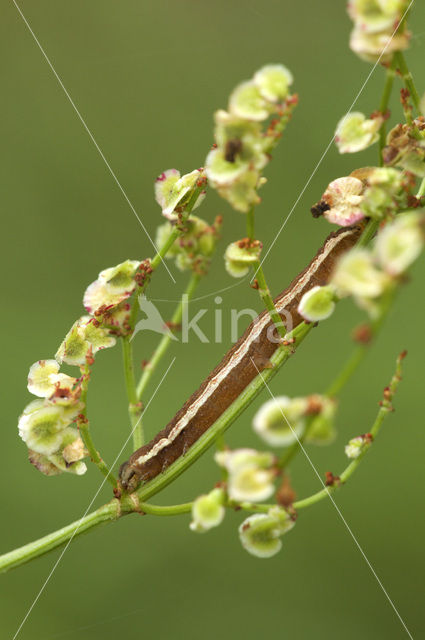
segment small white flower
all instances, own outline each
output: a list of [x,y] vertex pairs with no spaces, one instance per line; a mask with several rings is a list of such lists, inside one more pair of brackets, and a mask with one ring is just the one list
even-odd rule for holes
[[374,33],[386,30],[394,31],[395,25],[399,21],[407,7],[407,0],[349,0],[347,8],[349,15],[359,29],[367,33]]
[[305,417],[308,406],[308,400],[305,398],[290,398],[286,396],[278,396],[266,402],[265,402],[254,416],[253,423],[254,431],[269,445],[275,447],[289,446],[301,436],[305,426]]
[[76,321],[60,346],[55,356],[56,360],[61,363],[64,362],[71,365],[85,365],[87,356],[95,354],[98,351],[115,345],[116,339],[110,335],[108,331],[101,327],[95,319],[89,316],[83,316]]
[[271,112],[269,104],[262,95],[258,87],[254,81],[247,81],[237,86],[229,98],[229,109],[230,113],[240,118],[255,121],[261,121],[267,119]]
[[58,386],[62,389],[70,391],[77,381],[76,379],[65,374],[59,374],[59,363],[55,360],[41,360],[31,365],[28,376],[28,390],[34,395],[39,397],[48,398],[54,393]]
[[329,210],[325,211],[324,216],[329,222],[343,226],[349,226],[361,220],[364,216],[360,206],[362,202],[364,186],[361,180],[351,176],[339,178],[331,182],[322,196],[322,200],[329,206]]
[[219,526],[224,519],[225,509],[223,505],[224,493],[222,489],[215,489],[208,494],[200,496],[194,501],[192,508],[192,521],[190,525],[191,530],[198,532],[205,532],[212,528]]
[[246,448],[239,448],[241,449],[217,451],[214,457],[217,464],[225,469],[230,473],[232,473],[246,467],[254,466],[262,468],[267,468],[273,465],[275,459],[272,453],[266,452],[260,452],[254,449]]
[[240,159],[236,159],[232,162],[226,160],[225,153],[222,149],[216,148],[218,149],[212,149],[207,156],[205,163],[205,169],[208,180],[212,181],[215,186],[231,185],[238,178],[247,171],[249,167],[248,163]]
[[332,278],[332,283],[337,289],[340,295],[352,295],[358,298],[375,298],[381,295],[389,282],[388,276],[375,267],[372,254],[368,250],[360,248],[355,248],[348,252],[339,260]]
[[379,59],[381,63],[390,61],[393,55],[397,51],[402,51],[408,48],[410,40],[410,33],[406,30],[394,34],[393,29],[376,33],[370,33],[363,31],[361,27],[355,26],[351,33],[350,40],[350,49],[362,59],[371,63],[376,63]]
[[351,112],[343,117],[339,122],[335,134],[335,142],[340,153],[353,153],[358,152],[367,148],[379,140],[379,130],[383,122],[383,118],[379,117],[368,119],[362,112]]
[[232,451],[221,451],[216,453],[215,458],[217,463],[227,469],[229,475],[228,480],[228,493],[230,498],[238,502],[248,501],[251,502],[256,502],[264,500],[270,497],[274,491],[274,484],[275,474],[273,469],[271,468],[275,460],[273,454],[266,452],[260,452],[250,449],[240,449]]
[[332,314],[335,308],[335,290],[333,286],[328,285],[326,286],[315,286],[303,295],[298,307],[298,313],[306,320],[310,322],[317,322],[329,318]]
[[73,418],[78,414],[79,408],[75,408],[74,412],[66,411],[61,406],[55,405],[45,405],[33,410],[29,413],[23,413],[19,420],[18,426],[19,434],[29,448],[39,453],[46,455],[52,454],[58,450],[62,444],[63,438],[62,432],[71,423]]
[[260,558],[268,558],[273,556],[280,551],[282,544],[280,538],[294,526],[294,522],[284,510],[278,507],[274,507],[266,514],[254,514],[243,521],[239,528],[239,534],[242,545],[250,554]]
[[261,251],[261,246],[259,243],[252,246],[245,246],[239,242],[234,242],[227,247],[224,255],[226,271],[233,277],[239,278],[245,276],[249,271],[250,267],[258,261]]
[[[172,220],[176,217],[174,213],[175,209],[186,204],[197,187],[198,182],[202,176],[201,170],[195,170],[186,175],[181,176],[179,171],[175,169],[169,169],[161,174],[155,181],[155,196],[156,200],[161,207],[163,215]],[[204,190],[199,195],[192,209],[194,209],[200,205],[205,196]]]
[[359,457],[367,447],[370,447],[371,439],[364,436],[357,436],[357,437],[350,439],[349,443],[345,447],[345,453],[349,459],[355,459]]
[[141,261],[133,260],[127,260],[115,266],[104,270],[99,273],[97,280],[90,284],[86,290],[84,295],[83,302],[84,306],[89,313],[93,314],[102,307],[107,308],[116,306],[131,296],[137,286],[134,277]]
[[416,212],[409,212],[397,216],[393,222],[387,224],[384,228],[379,231],[375,244],[375,250],[378,261],[385,271],[392,276],[397,276],[405,272],[410,265],[415,261],[422,251],[424,244],[424,236],[420,224],[425,219],[422,215]]
[[292,73],[283,65],[279,64],[271,64],[263,67],[256,72],[254,76],[254,82],[258,88],[262,97],[271,102],[281,102],[288,96],[289,88],[293,81]]

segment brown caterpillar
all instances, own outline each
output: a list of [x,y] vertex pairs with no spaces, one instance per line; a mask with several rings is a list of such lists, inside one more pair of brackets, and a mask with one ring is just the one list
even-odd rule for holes
[[[147,444],[135,451],[128,460],[121,465],[119,475],[121,487],[128,492],[134,491],[139,485],[152,479],[162,472],[186,452],[235,400],[260,371],[268,367],[270,358],[280,343],[276,330],[267,311],[263,311],[249,326],[242,336],[227,353],[219,364],[212,372],[167,425]],[[310,263],[274,301],[277,310],[283,321],[290,316],[293,329],[304,320],[296,310],[303,295],[314,286],[322,286],[328,283],[338,257],[354,246],[364,228],[360,224],[351,227],[343,228],[330,234],[319,251]]]

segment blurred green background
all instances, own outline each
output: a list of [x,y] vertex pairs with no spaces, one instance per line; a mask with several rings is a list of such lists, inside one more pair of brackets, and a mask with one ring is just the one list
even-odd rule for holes
[[[153,178],[164,169],[175,166],[185,172],[201,165],[212,141],[212,114],[217,107],[225,107],[230,90],[266,62],[283,62],[293,71],[301,102],[269,167],[257,224],[259,236],[267,249],[331,138],[337,120],[347,111],[371,68],[349,52],[347,44],[350,27],[344,1],[326,0],[216,0],[212,2],[189,0],[73,0],[22,0],[20,6],[151,235],[162,218],[153,197]],[[12,2],[3,2],[1,26],[2,108],[1,129],[3,315],[2,346],[3,363],[2,550],[26,543],[81,516],[101,482],[95,467],[83,477],[44,478],[26,461],[26,448],[16,433],[17,417],[30,398],[25,386],[28,367],[36,360],[51,357],[71,323],[82,313],[81,294],[101,269],[127,259],[151,256],[151,246],[35,44]],[[279,555],[270,560],[256,560],[241,549],[236,531],[242,515],[228,513],[222,527],[202,537],[188,531],[188,516],[165,519],[130,517],[81,537],[69,548],[19,635],[23,639],[202,638],[255,638],[259,636],[301,638],[401,638],[407,635],[330,501],[303,512]],[[370,428],[382,390],[391,375],[396,354],[405,347],[410,351],[395,408],[375,447],[351,482],[336,497],[337,503],[414,637],[423,637],[424,486],[423,385],[423,259],[418,262],[380,339],[342,397],[338,440],[329,448],[310,448],[311,457],[321,472],[343,470],[345,441]],[[264,265],[273,291],[278,294],[310,258],[330,230],[324,221],[314,221],[308,212],[329,181],[359,166],[376,163],[376,146],[358,156],[339,156],[332,146]],[[349,302],[317,330],[271,384],[275,393],[300,394],[324,390],[350,351],[349,332],[362,316]],[[178,359],[145,416],[150,436],[165,424],[230,346],[230,325],[224,325],[224,344],[173,344],[152,385],[152,391],[174,355]],[[114,459],[128,432],[119,347],[97,356],[91,388],[89,410],[95,439],[107,463]],[[2,638],[12,637],[59,555],[58,551],[2,576]],[[224,215],[223,238],[208,279],[201,284],[199,295],[213,295],[191,305],[192,314],[207,304],[211,314],[200,325],[211,335],[215,290],[237,283],[224,272],[222,254],[227,243],[244,236],[244,219],[211,192],[199,213],[211,221],[218,212]],[[155,500],[159,503],[181,502],[209,489],[218,476],[210,452]],[[418,1],[409,22],[415,35],[407,57],[422,93],[425,44],[425,6]],[[154,277],[149,296],[176,301],[188,277],[171,266],[178,283],[175,287],[163,267]],[[256,294],[245,282],[221,294],[224,318],[231,308],[260,307]],[[227,433],[230,446],[262,446],[250,430],[250,421],[264,394]],[[318,481],[304,456],[294,463],[292,477],[299,498],[318,489]],[[383,80],[378,67],[355,106],[368,113],[377,108]],[[155,334],[138,334],[137,361],[148,358],[156,342]],[[174,302],[157,303],[165,318],[170,317]],[[97,500],[98,506],[111,498],[106,486]]]

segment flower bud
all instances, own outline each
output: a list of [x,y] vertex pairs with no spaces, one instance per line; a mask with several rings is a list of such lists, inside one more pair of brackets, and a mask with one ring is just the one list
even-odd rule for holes
[[309,322],[317,322],[329,318],[333,313],[335,306],[335,291],[333,286],[328,285],[323,287],[315,286],[303,295],[298,307],[298,312],[303,318]]
[[322,201],[330,208],[323,213],[325,217],[329,222],[343,226],[349,226],[361,220],[364,216],[360,206],[363,198],[362,194],[364,189],[363,182],[355,177],[348,176],[339,178],[331,182],[328,186],[322,197]]
[[257,242],[255,243],[251,243],[242,241],[232,243],[227,247],[224,255],[226,271],[233,277],[237,278],[245,276],[249,271],[250,267],[258,262],[261,251],[261,244]]
[[268,558],[273,556],[280,551],[282,545],[280,537],[294,527],[294,522],[289,516],[285,510],[279,507],[272,507],[267,514],[255,514],[249,517],[240,525],[239,530],[240,539],[243,547],[247,551],[252,555],[262,558]]
[[424,216],[417,212],[408,212],[397,216],[394,221],[387,224],[384,228],[379,231],[375,244],[375,250],[376,256],[380,264],[387,273],[391,276],[398,276],[405,272],[411,264],[415,261],[422,251],[424,244],[424,236],[421,225],[424,221]]
[[361,151],[367,148],[379,140],[378,132],[383,122],[383,117],[376,117],[372,119],[367,119],[365,115],[359,112],[352,112],[345,115],[339,122],[335,134],[335,142],[340,153],[353,153]]
[[345,447],[345,452],[348,458],[353,459],[357,458],[370,446],[371,442],[371,436],[363,435],[351,439]]
[[199,496],[194,502],[192,508],[192,521],[190,525],[191,530],[202,533],[220,525],[224,518],[225,513],[225,509],[223,505],[224,497],[224,490],[216,488],[208,494]]
[[311,422],[308,428],[306,439],[306,443],[317,445],[324,445],[329,444],[334,441],[336,436],[335,423],[334,421],[337,407],[336,402],[326,396],[316,394],[309,397],[310,405],[314,404],[314,411],[315,415],[311,418]]
[[264,403],[254,416],[253,423],[254,431],[270,446],[277,447],[288,446],[298,439],[302,434],[305,427],[305,418],[308,407],[308,400],[305,398],[290,398],[286,396],[278,396]]

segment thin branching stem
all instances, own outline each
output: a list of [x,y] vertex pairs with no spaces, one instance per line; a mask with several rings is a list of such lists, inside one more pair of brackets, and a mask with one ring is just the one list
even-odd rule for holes
[[133,438],[133,445],[135,450],[143,445],[143,431],[140,418],[142,407],[138,400],[136,388],[136,384],[134,370],[134,364],[132,348],[132,343],[129,335],[122,338],[122,347],[125,382],[128,402],[128,410]]
[[87,415],[87,394],[90,377],[90,369],[89,365],[85,365],[82,369],[82,380],[80,400],[84,403],[84,407],[81,413],[78,417],[77,422],[78,428],[82,439],[91,459],[103,475],[113,487],[117,487],[117,482],[111,471],[109,470],[96,448],[91,434],[89,421]]
[[[170,333],[166,333],[162,337],[151,358],[145,366],[137,387],[136,395],[138,400],[141,399],[158,365],[166,353],[171,343],[172,338]],[[173,314],[171,321],[172,327],[170,331],[172,331],[174,325],[180,325],[185,307],[193,296],[200,281],[201,275],[197,273],[193,273],[185,291]]]
[[411,96],[416,109],[419,114],[421,113],[420,101],[420,97],[415,85],[412,74],[409,69],[406,62],[404,55],[401,51],[396,52],[394,57],[397,65],[400,71],[403,81]]

